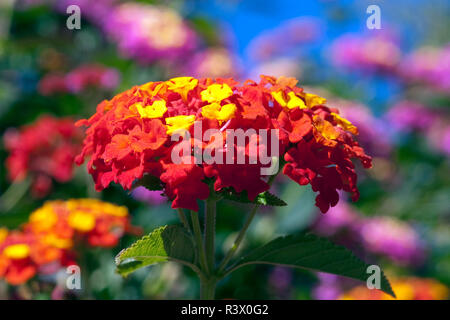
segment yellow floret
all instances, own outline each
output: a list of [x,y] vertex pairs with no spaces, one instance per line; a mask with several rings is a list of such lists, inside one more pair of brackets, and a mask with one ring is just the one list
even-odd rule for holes
[[219,102],[231,96],[233,93],[232,89],[226,84],[213,84],[209,86],[204,90],[201,93],[202,100],[210,103],[215,102]]
[[156,100],[158,101],[154,101],[152,105],[150,105],[143,107],[141,103],[136,103],[135,105],[138,112],[142,118],[159,118],[163,116],[167,110],[166,103],[164,100]]
[[185,115],[181,115],[179,116],[171,117],[164,119],[166,120],[167,128],[167,134],[170,135],[179,130],[188,130],[194,122],[195,120],[195,115],[191,115],[187,116]]

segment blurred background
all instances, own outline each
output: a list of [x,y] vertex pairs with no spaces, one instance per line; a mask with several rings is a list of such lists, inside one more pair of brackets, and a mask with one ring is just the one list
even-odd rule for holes
[[[359,172],[360,201],[354,203],[343,200],[326,214],[321,214],[314,205],[314,195],[310,189],[281,178],[274,183],[274,192],[289,206],[262,209],[250,228],[243,250],[250,250],[280,235],[309,230],[346,246],[368,262],[383,266],[398,296],[405,299],[447,299],[450,282],[450,22],[450,3],[444,0],[426,1],[343,1],[179,0],[167,1],[149,0],[131,1],[109,0],[0,0],[0,159],[0,230],[16,230],[28,221],[30,214],[49,200],[88,197],[126,206],[130,212],[131,224],[147,232],[162,224],[178,222],[178,217],[159,193],[139,188],[129,194],[113,185],[101,193],[96,192],[85,168],[71,165],[81,139],[71,122],[94,114],[97,103],[135,85],[182,75],[201,77],[233,77],[238,80],[258,79],[260,74],[297,77],[309,91],[327,98],[329,106],[335,107],[360,129],[359,141],[374,159],[374,168]],[[122,236],[117,244],[108,248],[85,245],[77,251],[76,261],[83,261],[81,290],[65,290],[58,270],[39,273],[23,283],[13,285],[0,277],[0,299],[177,299],[198,297],[196,275],[176,264],[168,263],[140,270],[125,279],[114,273],[114,255],[137,239],[137,231]],[[384,299],[385,295],[359,287],[358,283],[334,276],[278,267],[259,266],[243,268],[218,284],[217,299]],[[218,208],[217,252],[221,256],[231,244],[248,210],[247,206],[223,201]],[[369,29],[367,8],[374,3],[380,8],[381,29]],[[81,28],[69,29],[72,23],[66,10],[73,3],[81,9]]]

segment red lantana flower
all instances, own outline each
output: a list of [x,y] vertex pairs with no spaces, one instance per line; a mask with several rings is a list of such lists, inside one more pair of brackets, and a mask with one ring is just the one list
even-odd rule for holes
[[43,116],[35,122],[18,129],[10,129],[5,133],[4,140],[5,146],[10,154],[6,161],[6,166],[11,181],[21,181],[28,177],[32,179],[32,194],[39,197],[45,196],[50,190],[52,186],[52,179],[61,182],[67,182],[72,178],[74,157],[80,152],[81,132],[74,125],[72,119],[66,118],[59,119],[51,116]]
[[[316,204],[323,213],[339,201],[338,189],[349,192],[355,201],[359,195],[356,185],[357,176],[351,159],[358,158],[366,168],[371,167],[371,159],[352,137],[359,132],[348,120],[340,116],[338,110],[326,106],[324,98],[305,92],[297,86],[297,80],[292,78],[261,76],[259,83],[249,80],[241,84],[231,79],[218,79],[182,77],[162,82],[152,82],[135,87],[99,104],[96,112],[90,119],[78,121],[77,126],[88,126],[82,152],[75,161],[80,164],[88,157],[88,169],[94,180],[99,191],[105,188],[112,182],[121,184],[124,189],[131,189],[136,181],[148,174],[158,179],[169,199],[173,200],[172,207],[198,211],[197,199],[207,199],[211,192],[232,191],[236,193],[245,192],[252,202],[259,193],[269,190],[268,177],[262,174],[262,169],[270,166],[257,157],[261,148],[270,149],[273,142],[259,144],[263,139],[259,129],[276,130],[277,134],[275,151],[284,165],[282,172],[301,185],[310,184],[317,195]],[[173,153],[181,144],[187,142],[189,152],[181,155],[182,159],[191,161],[179,163],[173,160]],[[244,144],[227,141],[231,130],[245,132]],[[201,130],[216,129],[216,135],[196,137],[196,124],[201,124]],[[186,130],[191,134],[187,140],[174,139],[173,135]],[[199,151],[204,155],[208,150],[210,158],[203,156],[199,162],[196,156]],[[211,161],[211,157],[224,159],[224,162]],[[246,161],[238,163],[239,156]],[[234,160],[232,163],[226,162],[228,158]]]

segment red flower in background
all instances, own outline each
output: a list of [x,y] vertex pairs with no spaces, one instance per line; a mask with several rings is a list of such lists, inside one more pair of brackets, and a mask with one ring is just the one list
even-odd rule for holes
[[32,182],[32,189],[33,195],[40,197],[44,196],[48,193],[52,186],[52,179],[61,182],[67,182],[72,178],[74,158],[80,149],[80,132],[74,125],[72,120],[67,118],[58,119],[51,116],[43,116],[34,123],[23,127],[19,129],[10,129],[5,133],[4,138],[5,147],[9,152],[9,156],[6,161],[6,165],[10,181],[20,181],[30,176]]
[[[344,190],[351,193],[353,201],[357,199],[359,195],[356,185],[357,178],[351,158],[358,158],[367,169],[371,166],[371,159],[352,137],[358,133],[357,128],[339,114],[338,110],[325,106],[326,100],[316,95],[304,92],[293,78],[262,76],[259,83],[249,80],[242,85],[231,79],[218,79],[182,77],[162,82],[152,82],[135,87],[99,104],[96,112],[90,119],[78,121],[78,125],[87,126],[83,150],[76,160],[79,165],[89,156],[88,169],[95,181],[97,190],[102,190],[112,182],[120,183],[126,190],[132,188],[134,182],[147,174],[157,177],[163,185],[166,194],[173,202],[172,207],[198,210],[197,199],[205,199],[210,195],[206,177],[214,180],[213,189],[217,192],[230,188],[237,193],[245,191],[251,201],[260,193],[269,189],[268,178],[261,174],[261,168],[266,167],[261,161],[229,164],[206,161],[177,164],[172,161],[172,151],[182,142],[172,141],[171,136],[181,130],[188,130],[193,138],[187,142],[191,153],[183,156],[193,159],[195,146],[200,146],[202,152],[214,146],[212,155],[235,159],[239,153],[247,160],[256,155],[251,147],[262,139],[258,131],[251,133],[243,146],[226,142],[230,130],[269,129],[278,129],[278,155],[286,161],[282,172],[301,185],[311,184],[314,191],[318,192],[316,203],[323,213],[338,203],[339,197],[337,190]],[[221,134],[206,139],[195,137],[194,122],[202,124],[203,132],[207,129],[218,129]]]

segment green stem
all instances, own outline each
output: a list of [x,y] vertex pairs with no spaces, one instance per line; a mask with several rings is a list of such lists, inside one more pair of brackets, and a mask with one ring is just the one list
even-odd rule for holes
[[193,211],[191,211],[191,217],[193,230],[194,238],[196,244],[198,256],[199,258],[202,271],[206,271],[206,273],[210,273],[209,272],[208,266],[205,254],[205,249],[203,245],[202,239],[202,235],[199,222],[198,213]]
[[205,230],[204,239],[206,256],[208,267],[212,275],[215,265],[215,231],[216,209],[216,201],[213,199],[207,199],[205,209]]
[[205,300],[213,300],[215,295],[215,291],[217,280],[213,277],[208,279],[204,278],[200,278],[200,299]]
[[27,178],[25,180],[18,182],[13,182],[8,188],[0,197],[0,211],[7,212],[13,208],[17,203],[25,194],[28,191],[31,184],[31,179]]
[[234,255],[239,247],[257,211],[260,205],[259,204],[255,204],[252,210],[248,216],[246,220],[235,241],[222,262],[219,267],[218,270],[219,275],[226,267],[228,263]]
[[184,209],[178,208],[178,214],[180,219],[184,226],[187,230],[189,232],[191,232],[189,223],[188,222],[185,214],[183,210]]
[[[248,216],[233,245],[228,252],[218,269],[218,274],[221,275],[224,270],[227,266],[228,263],[232,258],[238,249],[252,221],[255,216],[257,211],[260,206],[260,204],[255,204],[252,210]],[[271,176],[270,177],[268,181],[269,186],[273,185],[272,184],[279,172],[278,173]]]

